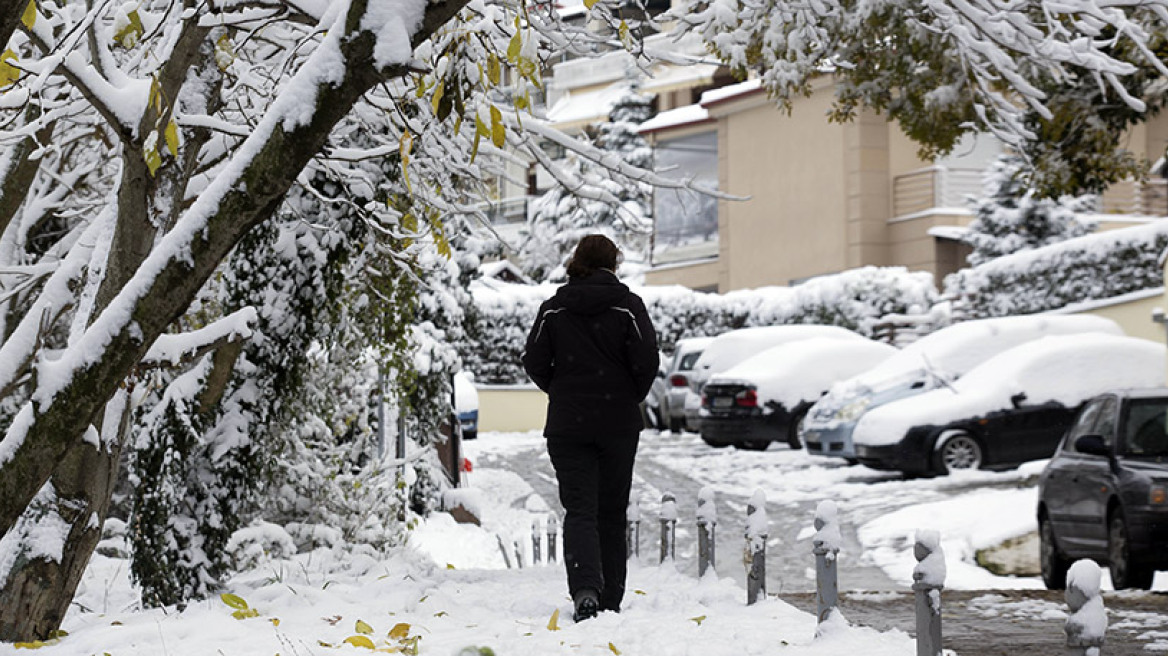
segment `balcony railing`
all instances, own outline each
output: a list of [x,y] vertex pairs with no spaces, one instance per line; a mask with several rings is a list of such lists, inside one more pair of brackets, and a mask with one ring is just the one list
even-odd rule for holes
[[983,171],[979,169],[932,166],[896,176],[893,181],[893,217],[903,217],[939,208],[954,209],[968,209],[967,196],[981,194],[981,188]]
[[[983,193],[982,184],[983,171],[978,169],[955,168],[932,166],[896,176],[893,181],[893,216],[899,218],[941,209],[971,209],[968,197],[978,197]],[[1098,211],[1104,214],[1121,214],[1159,216],[1168,216],[1168,180],[1153,178],[1143,182],[1123,181],[1112,185],[1102,196],[1098,203]]]

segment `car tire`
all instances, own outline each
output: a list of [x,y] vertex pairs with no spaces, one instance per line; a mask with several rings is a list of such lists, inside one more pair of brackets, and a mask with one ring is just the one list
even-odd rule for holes
[[720,442],[714,442],[710,440],[703,436],[701,439],[709,446],[716,448],[723,448],[729,446],[729,444]]
[[770,443],[769,441],[743,441],[734,444],[735,447],[742,450],[764,451],[769,447]]
[[859,458],[845,458],[845,461],[848,466],[856,466],[860,464]]
[[802,412],[798,412],[793,416],[788,426],[787,437],[787,444],[793,450],[797,450],[802,449],[802,442],[800,436],[801,429],[807,414],[807,410],[805,408]]
[[968,470],[979,469],[984,461],[983,448],[980,442],[972,435],[965,431],[951,431],[942,435],[934,452],[934,468],[938,474],[947,474],[954,470]]
[[1115,511],[1110,514],[1108,522],[1108,563],[1113,586],[1117,590],[1137,588],[1147,590],[1151,588],[1155,571],[1152,568],[1132,562],[1126,522],[1121,511]]
[[1059,551],[1050,521],[1044,516],[1039,519],[1040,561],[1041,574],[1045,587],[1050,590],[1065,590],[1067,573],[1070,566],[1068,559]]

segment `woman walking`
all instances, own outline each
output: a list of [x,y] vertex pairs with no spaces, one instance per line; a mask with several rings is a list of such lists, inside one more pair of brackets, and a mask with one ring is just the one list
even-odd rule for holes
[[567,265],[568,282],[541,306],[526,343],[522,362],[531,379],[550,396],[545,431],[549,455],[558,479],[560,500],[566,511],[564,523],[564,559],[576,622],[593,617],[601,610],[619,611],[624,592],[627,567],[625,535],[626,513],[639,434],[644,425],[639,407],[654,381],[658,365],[656,336],[642,300],[617,279],[615,272],[621,251],[604,235],[594,234],[581,239]]

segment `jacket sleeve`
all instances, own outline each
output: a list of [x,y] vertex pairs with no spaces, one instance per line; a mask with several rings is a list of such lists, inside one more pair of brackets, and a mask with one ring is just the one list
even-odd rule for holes
[[635,385],[638,400],[643,400],[647,395],[656,377],[659,365],[659,354],[656,334],[646,309],[640,298],[631,294],[629,305],[633,313],[633,326],[626,337],[626,348],[630,370]]
[[549,305],[546,301],[540,307],[532,327],[527,337],[525,348],[522,358],[523,365],[528,375],[537,386],[546,393],[549,389],[555,371],[548,321],[550,317]]

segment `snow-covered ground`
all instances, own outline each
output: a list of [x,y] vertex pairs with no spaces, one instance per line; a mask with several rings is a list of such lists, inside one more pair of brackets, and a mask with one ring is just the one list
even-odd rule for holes
[[[439,512],[412,531],[408,544],[388,558],[359,553],[321,550],[263,564],[232,579],[229,589],[258,614],[236,620],[233,608],[219,598],[194,603],[183,610],[138,610],[124,560],[96,555],[64,627],[68,634],[38,654],[212,655],[368,653],[368,647],[457,656],[467,647],[488,647],[496,654],[605,654],[733,656],[772,653],[781,643],[788,654],[913,654],[916,649],[907,634],[837,624],[816,636],[815,618],[775,597],[748,608],[742,584],[728,573],[741,566],[735,554],[723,555],[718,574],[700,580],[680,564],[657,565],[647,555],[632,564],[624,611],[575,625],[560,564],[532,564],[532,524],[544,533],[549,502],[529,484],[543,448],[540,435],[486,433],[463,448],[475,467],[457,498],[480,515],[482,526],[457,523]],[[979,472],[937,479],[906,480],[775,446],[764,453],[709,449],[696,436],[644,433],[638,469],[678,468],[696,485],[713,485],[723,499],[751,496],[756,489],[766,490],[772,523],[779,523],[788,510],[831,497],[839,505],[842,524],[852,522],[863,552],[840,555],[881,568],[897,586],[907,586],[912,570],[912,538],[917,529],[940,530],[947,561],[947,588],[985,589],[1040,586],[1038,578],[995,577],[972,563],[975,550],[1034,530],[1035,475],[1043,463],[1033,463],[1010,473]],[[800,535],[767,548],[809,550],[811,514],[793,518]],[[637,491],[646,500],[659,492],[638,472]],[[525,459],[536,463],[518,472],[491,464]],[[719,516],[720,526],[737,535],[736,518]],[[508,569],[517,544],[525,567]],[[10,645],[0,645],[0,655],[23,653]],[[1059,612],[1039,603],[1034,613]],[[1168,590],[1163,572],[1155,587]],[[653,507],[645,502],[646,520],[652,519]]]

